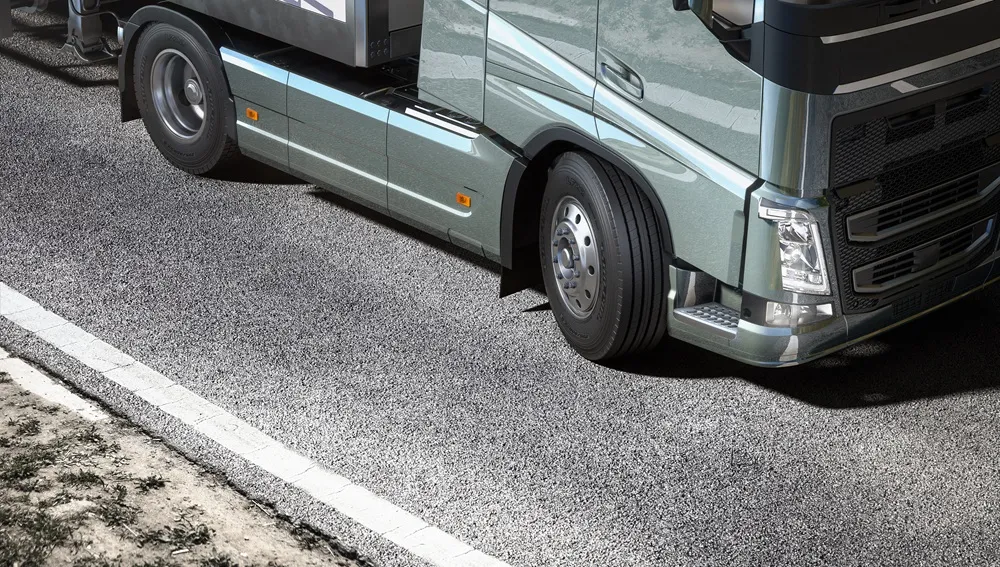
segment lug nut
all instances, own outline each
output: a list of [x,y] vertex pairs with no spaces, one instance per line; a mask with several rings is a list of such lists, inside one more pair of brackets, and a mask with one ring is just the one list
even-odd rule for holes
[[570,288],[575,289],[577,286],[576,282],[570,282],[567,284]]
[[574,256],[573,259],[575,262],[579,262],[581,260],[580,256]]
[[560,274],[557,274],[557,278],[561,280],[562,279],[564,279],[564,275],[562,273],[558,273]]
[[558,247],[559,241],[554,239],[552,243],[554,247]]
[[571,245],[575,245],[576,244],[576,240],[575,239],[571,239],[570,242]]
[[581,276],[581,272],[578,270],[574,270],[574,277],[578,278]]

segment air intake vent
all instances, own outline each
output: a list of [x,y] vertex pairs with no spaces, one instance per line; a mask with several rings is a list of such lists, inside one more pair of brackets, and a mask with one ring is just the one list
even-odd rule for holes
[[989,196],[1000,186],[1000,169],[991,168],[930,189],[851,216],[847,218],[848,238],[855,242],[872,242],[881,240],[918,227],[972,205]]
[[991,218],[947,235],[937,240],[854,270],[854,288],[859,293],[882,293],[906,284],[969,258],[974,255],[991,242],[995,221]]

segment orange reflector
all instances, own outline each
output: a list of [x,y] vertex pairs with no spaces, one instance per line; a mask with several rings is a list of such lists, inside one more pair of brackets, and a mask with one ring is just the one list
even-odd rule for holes
[[246,112],[246,117],[253,121],[258,121],[259,119],[259,115],[257,111],[247,107]]
[[471,197],[461,193],[456,193],[456,202],[460,205],[466,207],[471,207]]

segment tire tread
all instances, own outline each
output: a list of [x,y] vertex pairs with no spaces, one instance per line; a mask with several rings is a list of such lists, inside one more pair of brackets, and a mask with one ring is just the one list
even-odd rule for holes
[[631,285],[630,293],[631,301],[626,313],[623,308],[622,323],[625,335],[607,355],[608,359],[646,351],[658,345],[665,334],[667,323],[667,305],[666,282],[669,275],[667,268],[668,262],[664,253],[661,233],[652,203],[632,179],[606,160],[593,156],[594,160],[611,183],[608,198],[623,211],[626,225],[625,230],[633,273],[625,275],[625,281]]

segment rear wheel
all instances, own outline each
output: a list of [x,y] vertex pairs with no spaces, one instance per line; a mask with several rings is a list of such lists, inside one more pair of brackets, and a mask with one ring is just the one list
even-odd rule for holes
[[606,360],[650,349],[662,341],[667,325],[668,260],[652,203],[632,180],[606,161],[590,154],[573,152],[562,155],[551,170],[543,199],[539,237],[543,277],[554,315],[566,339],[582,356],[595,361]]
[[136,50],[134,75],[137,103],[148,133],[159,150],[173,165],[186,172],[199,175],[222,169],[240,155],[236,143],[228,134],[235,118],[229,104],[229,90],[218,55],[207,50],[190,34],[167,24],[155,24],[141,35]]

